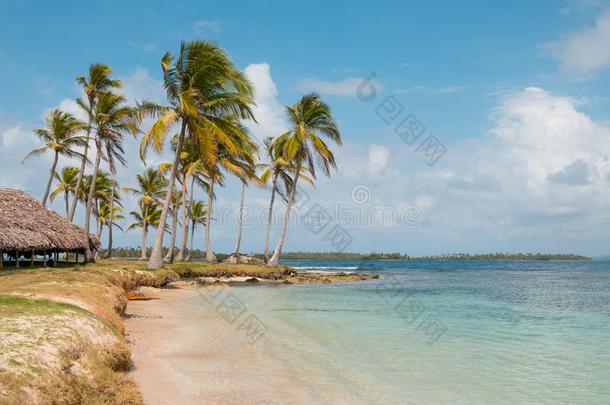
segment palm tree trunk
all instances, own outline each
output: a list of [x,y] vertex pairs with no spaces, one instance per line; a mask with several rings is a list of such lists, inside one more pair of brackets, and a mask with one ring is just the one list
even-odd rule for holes
[[[96,158],[92,175],[91,183],[87,199],[85,210],[85,223],[84,223],[86,234],[87,239],[89,234],[90,228],[90,221],[91,213],[92,209],[93,197],[95,191],[95,187],[96,179],[100,164],[101,156],[100,146],[98,144],[97,149]],[[92,253],[90,249],[89,243],[86,243],[85,254],[85,262],[93,260]]]
[[42,205],[45,206],[47,201],[55,172],[58,160],[59,155],[57,151],[55,151],[54,158],[54,160],[51,168],[49,177],[44,196],[42,201]]
[[192,251],[193,251],[194,236],[195,228],[195,223],[194,220],[191,224],[191,231],[190,248],[187,256],[186,257],[185,261],[190,261]]
[[211,222],[213,206],[214,184],[214,178],[212,175],[209,182],[208,197],[208,208],[206,216],[205,236],[206,256],[206,262],[213,263],[217,261],[217,259],[213,252],[211,244],[210,234]]
[[175,203],[173,207],[172,222],[172,227],[170,239],[170,245],[167,254],[165,258],[171,264],[174,260],[175,243],[177,235],[178,215],[176,204]]
[[245,193],[246,183],[242,181],[242,185],[240,199],[239,217],[238,220],[237,239],[234,254],[238,258],[241,243],[243,224],[243,213]]
[[[175,259],[177,261],[183,261],[186,248],[187,244],[188,234],[188,217],[187,194],[187,188],[186,184],[187,180],[185,173],[183,180],[182,189],[183,193],[182,208],[182,215],[181,242],[180,249]],[[191,191],[192,194],[192,188]]]
[[269,260],[269,252],[270,230],[272,222],[272,216],[274,201],[275,200],[276,186],[278,174],[274,173],[272,181],[272,187],[270,203],[268,213],[268,217],[266,231],[264,246],[264,259],[266,264]]
[[108,226],[108,242],[107,251],[104,258],[110,258],[112,253],[112,248],[113,240],[112,236],[113,226],[113,219],[114,213],[113,211],[114,205],[115,189],[116,185],[115,180],[113,175],[112,183],[112,187],[110,199],[110,214]]
[[[75,197],[72,203],[69,214],[69,220],[73,221],[75,213],[78,200],[78,195],[81,185],[85,170],[87,160],[89,144],[90,140],[90,135],[92,123],[92,111],[89,111],[89,124],[87,128],[86,139],[86,144],[84,148],[83,155],[81,162],[81,165],[76,184],[75,189]],[[90,105],[92,105],[91,98],[90,101]]]
[[180,157],[184,141],[186,126],[186,121],[183,119],[181,130],[178,141],[171,173],[168,184],[162,211],[150,259],[147,265],[148,269],[157,269],[163,267],[162,246],[166,223],[175,183],[180,162]]
[[297,184],[300,174],[300,164],[296,171],[293,184],[290,192],[285,214],[284,215],[283,222],[278,241],[273,255],[267,264],[272,267],[276,267],[279,263],[279,259],[287,231],[290,214],[290,210],[291,211]]
[[64,198],[66,213],[66,218],[69,218],[69,193],[67,190],[64,194]]
[[147,204],[144,208],[143,213],[144,214],[142,222],[142,230],[141,251],[141,255],[139,260],[147,260],[147,237],[148,226],[147,222],[148,210],[148,206]]

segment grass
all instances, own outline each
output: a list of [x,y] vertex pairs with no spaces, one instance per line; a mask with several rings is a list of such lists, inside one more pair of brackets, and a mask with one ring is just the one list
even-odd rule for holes
[[0,339],[2,346],[0,353],[0,404],[43,403],[79,404],[83,403],[102,404],[110,403],[141,404],[142,399],[134,383],[125,372],[130,368],[130,352],[124,337],[123,315],[127,305],[126,292],[134,290],[141,286],[163,287],[172,281],[182,278],[241,276],[275,279],[284,278],[293,272],[283,265],[273,269],[263,265],[229,264],[222,263],[214,264],[196,262],[167,264],[163,270],[146,270],[146,262],[119,260],[105,260],[87,265],[70,265],[56,268],[10,269],[0,270]]

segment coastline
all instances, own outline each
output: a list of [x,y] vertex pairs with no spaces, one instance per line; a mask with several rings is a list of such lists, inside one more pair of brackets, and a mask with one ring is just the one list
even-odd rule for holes
[[[226,321],[200,295],[201,287],[189,282],[176,282],[174,288],[164,289],[145,288],[145,294],[152,299],[145,301],[131,301],[128,305],[125,322],[127,339],[131,349],[134,366],[130,374],[138,386],[146,404],[156,404],[179,403],[183,405],[205,403],[319,403],[340,394],[320,392],[320,388],[301,379],[297,370],[292,369],[274,353],[271,342],[267,339],[262,339],[253,344],[248,337]],[[219,290],[226,287],[212,287]]]

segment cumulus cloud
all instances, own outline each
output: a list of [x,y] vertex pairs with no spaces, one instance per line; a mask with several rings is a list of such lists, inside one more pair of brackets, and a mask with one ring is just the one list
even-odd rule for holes
[[272,78],[269,64],[264,63],[258,64],[250,64],[245,69],[245,75],[253,84],[255,91],[255,101],[256,105],[253,109],[258,124],[250,122],[246,122],[253,135],[260,141],[269,136],[276,136],[284,132],[289,128],[285,116],[285,108],[278,100],[278,90]]
[[[330,81],[313,78],[303,79],[297,85],[297,89],[304,91],[315,91],[325,95],[342,96],[356,96],[359,87],[365,79],[360,77],[349,77],[342,80],[336,81]],[[382,83],[377,80],[372,80],[370,84],[375,86],[379,92],[384,88],[383,87]]]
[[595,72],[610,66],[610,48],[607,43],[610,43],[610,8],[606,8],[598,17],[594,25],[568,34],[559,40],[554,42],[549,43],[544,46],[548,53],[560,63],[560,69],[568,74],[587,75]]
[[383,172],[387,165],[389,157],[389,151],[385,146],[381,145],[372,144],[369,148],[368,163],[368,167],[370,172],[374,174],[378,174]]

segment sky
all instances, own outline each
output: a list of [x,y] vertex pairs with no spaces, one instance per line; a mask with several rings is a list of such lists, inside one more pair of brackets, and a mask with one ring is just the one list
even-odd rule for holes
[[[317,91],[331,107],[342,134],[343,146],[335,148],[338,168],[330,178],[319,177],[315,187],[302,185],[284,251],[383,251],[421,255],[460,252],[570,252],[596,256],[610,253],[610,98],[610,3],[596,0],[486,2],[482,1],[326,2],[238,2],[177,1],[170,4],[159,1],[50,2],[3,1],[0,28],[0,187],[17,188],[41,198],[51,164],[51,154],[21,163],[24,154],[40,145],[32,130],[44,126],[44,116],[55,107],[83,117],[74,100],[82,94],[74,79],[95,62],[107,63],[124,83],[123,93],[132,103],[143,98],[164,104],[160,59],[167,50],[176,54],[181,40],[204,39],[221,45],[254,83],[257,123],[247,124],[256,140],[276,135],[289,128],[284,109],[308,92]],[[236,237],[235,217],[240,183],[230,179],[217,195],[217,208],[212,234],[215,251],[232,252]],[[247,190],[243,252],[261,251],[269,191],[251,186]],[[121,187],[134,187],[135,175],[146,167],[137,154],[139,139],[125,138],[128,167],[118,172]],[[141,237],[137,231],[115,233],[115,246],[137,246]],[[145,164],[152,167],[171,158],[167,152],[157,157],[152,152]],[[273,241],[285,207],[281,202],[275,206]],[[129,212],[135,208],[135,198],[125,198],[125,227],[130,223]],[[61,198],[50,206],[63,215]],[[196,235],[195,246],[203,247],[202,229]],[[76,163],[62,160],[60,167]],[[200,189],[195,198],[205,199]]]

